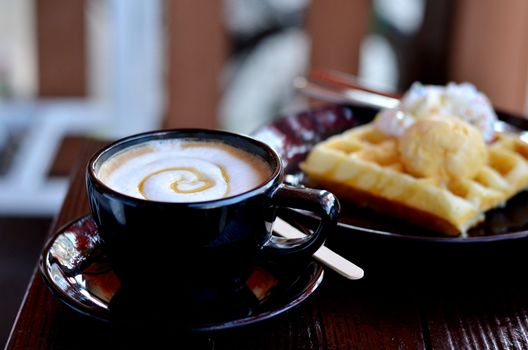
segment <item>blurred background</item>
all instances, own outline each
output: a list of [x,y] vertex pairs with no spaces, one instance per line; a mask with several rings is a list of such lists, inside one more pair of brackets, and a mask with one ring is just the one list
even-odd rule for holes
[[309,108],[309,101],[297,94],[293,86],[294,77],[306,75],[313,68],[332,69],[348,73],[369,87],[392,93],[402,93],[415,81],[433,84],[470,81],[486,94],[497,108],[523,115],[527,113],[528,65],[528,2],[521,0],[353,0],[235,0],[213,1],[178,0],[0,0],[0,240],[0,300],[10,301],[0,308],[0,314],[7,315],[0,325],[9,328],[52,219],[59,209],[67,189],[69,176],[85,138],[113,139],[138,132],[162,128],[195,127],[218,128],[248,133],[282,115]]

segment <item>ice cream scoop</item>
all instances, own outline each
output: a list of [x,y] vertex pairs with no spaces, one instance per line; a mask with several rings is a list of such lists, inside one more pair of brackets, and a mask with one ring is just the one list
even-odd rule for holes
[[460,178],[473,178],[487,162],[487,149],[481,133],[472,125],[456,117],[443,115],[435,116],[420,118],[402,134],[398,140],[398,148],[403,165],[408,172],[419,177],[432,177],[446,180]]

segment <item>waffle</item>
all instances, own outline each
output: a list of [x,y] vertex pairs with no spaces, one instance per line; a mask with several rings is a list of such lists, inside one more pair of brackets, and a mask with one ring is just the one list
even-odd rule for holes
[[493,142],[486,146],[488,153],[487,162],[473,178],[444,180],[432,177],[418,177],[406,172],[398,153],[397,138],[383,134],[371,123],[351,129],[317,144],[300,167],[314,183],[331,191],[339,197],[393,216],[400,218],[425,228],[450,236],[463,235],[472,227],[484,220],[486,211],[504,205],[506,201],[528,186],[528,145],[515,134],[498,134]]

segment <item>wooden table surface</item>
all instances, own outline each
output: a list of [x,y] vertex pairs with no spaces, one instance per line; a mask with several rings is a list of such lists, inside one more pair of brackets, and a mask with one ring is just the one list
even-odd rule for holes
[[[486,253],[487,264],[482,263],[482,269],[466,269],[456,264],[467,265],[483,256],[474,257],[463,251],[461,255],[467,258],[466,262],[457,261],[454,267],[450,263],[457,257],[446,250],[433,258],[439,260],[437,267],[430,267],[426,256],[435,254],[426,252],[411,259],[412,252],[396,245],[390,247],[362,246],[360,241],[352,248],[347,246],[350,242],[338,239],[345,234],[337,230],[327,244],[366,269],[366,278],[359,281],[349,281],[327,270],[322,285],[307,301],[284,314],[257,325],[212,336],[183,336],[178,334],[129,332],[114,329],[111,325],[94,320],[73,311],[53,297],[37,270],[31,281],[7,345],[6,349],[64,349],[153,348],[164,345],[168,348],[227,349],[511,349],[528,348],[528,289],[525,285],[524,263],[522,259],[514,261],[510,259],[517,251],[504,252],[504,247],[497,246]],[[84,166],[80,166],[72,179],[70,190],[50,233],[66,223],[89,212],[84,184]],[[82,164],[100,144],[91,141],[84,152]],[[514,244],[522,254],[526,246],[526,242],[520,241]]]

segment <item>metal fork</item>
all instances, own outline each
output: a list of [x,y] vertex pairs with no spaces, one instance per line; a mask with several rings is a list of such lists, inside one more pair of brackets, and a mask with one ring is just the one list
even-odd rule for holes
[[[346,87],[346,81],[336,85],[335,81],[325,80],[323,85],[321,82],[310,80],[304,77],[296,77],[293,83],[295,89],[300,93],[306,96],[320,100],[335,103],[348,103],[382,109],[388,109],[397,107],[400,103],[399,99],[382,94],[353,87]],[[494,125],[495,132],[500,133],[513,133],[518,134],[523,141],[528,143],[528,132],[520,129],[513,125],[497,119]]]

